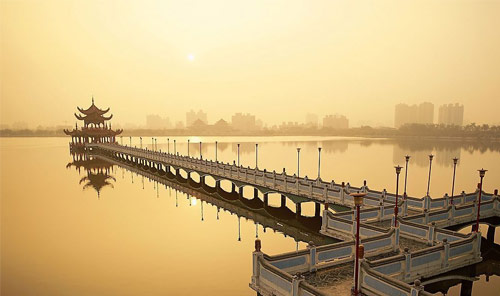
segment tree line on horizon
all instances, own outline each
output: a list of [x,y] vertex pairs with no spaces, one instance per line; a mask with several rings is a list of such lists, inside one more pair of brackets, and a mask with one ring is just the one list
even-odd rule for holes
[[[217,136],[281,136],[285,135],[294,136],[353,136],[376,137],[448,137],[467,138],[500,139],[500,125],[490,125],[486,124],[478,125],[473,123],[464,126],[435,124],[405,124],[398,129],[385,127],[376,127],[364,126],[345,129],[321,128],[299,126],[276,130],[264,129],[260,130],[245,132],[230,129],[224,130],[194,129],[137,129],[125,130],[122,136],[185,136],[194,135]],[[61,129],[21,129],[17,130],[5,128],[0,130],[0,137],[37,137],[66,136]]]

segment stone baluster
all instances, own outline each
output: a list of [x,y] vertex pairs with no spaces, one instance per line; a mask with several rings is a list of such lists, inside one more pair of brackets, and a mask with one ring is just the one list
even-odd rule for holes
[[315,272],[316,270],[316,247],[312,241],[310,241],[307,247],[307,248],[309,251],[309,272]]
[[428,233],[427,244],[430,246],[434,245],[435,237],[435,222],[432,222],[431,225],[428,226]]
[[447,238],[444,238],[443,241],[444,250],[443,251],[442,268],[444,268],[448,267],[449,263],[448,264],[450,250],[450,246],[447,240]]
[[408,247],[406,247],[404,248],[404,252],[403,254],[405,258],[405,262],[404,267],[405,265],[404,272],[404,276],[405,278],[409,278],[411,274],[411,254]]
[[416,296],[420,295],[420,292],[424,291],[424,287],[420,285],[422,284],[421,283],[419,279],[415,280],[413,285],[411,287],[411,296]]

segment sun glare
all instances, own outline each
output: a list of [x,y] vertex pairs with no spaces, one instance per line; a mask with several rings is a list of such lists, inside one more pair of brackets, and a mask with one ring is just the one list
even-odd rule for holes
[[193,54],[188,54],[187,58],[188,58],[189,61],[194,61],[195,57]]

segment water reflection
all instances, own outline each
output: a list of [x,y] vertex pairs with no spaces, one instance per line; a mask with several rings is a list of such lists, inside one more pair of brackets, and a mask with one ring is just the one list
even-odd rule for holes
[[72,155],[73,161],[67,164],[66,168],[74,167],[80,175],[83,169],[85,175],[80,179],[79,184],[84,184],[83,189],[93,188],[97,193],[98,197],[100,197],[101,190],[105,187],[115,188],[112,182],[116,182],[116,178],[109,174],[115,171],[113,169],[113,164],[81,151],[71,151],[70,154]]
[[257,238],[260,225],[263,232],[271,229],[293,238],[298,242],[313,242],[318,245],[336,242],[336,240],[320,235],[321,220],[320,216],[309,217],[305,216],[298,216],[286,206],[275,207],[266,205],[257,197],[250,199],[240,196],[236,191],[228,192],[198,183],[191,179],[184,178],[152,169],[146,169],[142,167],[136,167],[105,155],[81,153],[73,154],[73,162],[68,163],[66,167],[74,167],[80,173],[82,169],[88,174],[80,180],[80,184],[85,183],[83,189],[94,188],[99,198],[101,189],[106,186],[114,187],[108,180],[117,180],[110,174],[114,172],[114,166],[116,165],[131,172],[131,182],[133,182],[133,176],[140,177],[143,189],[146,181],[152,182],[156,193],[156,197],[159,197],[160,184],[170,191],[174,189],[176,203],[178,207],[178,193],[185,194],[190,206],[195,205],[199,199],[201,206],[201,220],[204,221],[204,203],[217,208],[217,219],[219,219],[219,213],[221,209],[238,217],[238,240],[241,241],[240,218],[253,221],[256,226],[256,236]]

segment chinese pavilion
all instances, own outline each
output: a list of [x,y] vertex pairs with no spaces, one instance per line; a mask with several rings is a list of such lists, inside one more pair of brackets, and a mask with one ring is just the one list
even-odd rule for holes
[[113,115],[105,116],[105,115],[110,109],[103,110],[97,107],[94,103],[94,99],[92,96],[92,103],[90,107],[86,109],[84,109],[77,107],[78,111],[82,114],[75,114],[75,117],[79,120],[83,120],[83,126],[78,130],[78,123],[73,130],[64,130],[65,134],[70,135],[72,138],[71,146],[74,147],[83,146],[87,143],[115,143],[115,139],[117,135],[121,134],[122,129],[112,130],[111,125],[108,121],[112,118]]

